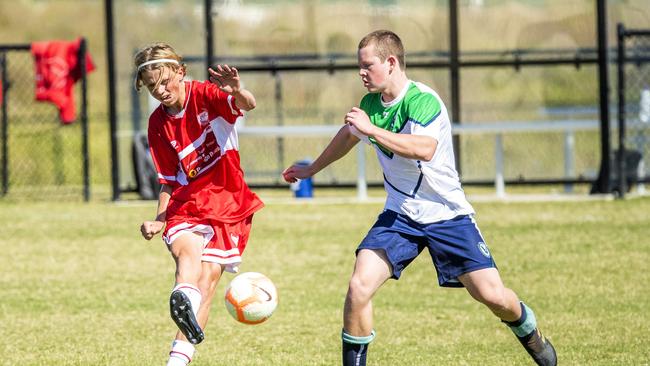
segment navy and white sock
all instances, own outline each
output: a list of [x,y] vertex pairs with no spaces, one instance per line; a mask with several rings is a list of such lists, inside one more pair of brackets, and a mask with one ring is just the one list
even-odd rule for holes
[[531,334],[537,327],[535,315],[533,311],[527,306],[522,302],[520,302],[522,316],[516,321],[512,322],[502,321],[507,324],[516,336],[520,338],[523,338]]
[[361,337],[354,336],[347,334],[344,329],[342,332],[342,354],[343,366],[365,366],[366,364],[367,352],[369,344],[375,337],[375,331],[373,330],[369,336]]

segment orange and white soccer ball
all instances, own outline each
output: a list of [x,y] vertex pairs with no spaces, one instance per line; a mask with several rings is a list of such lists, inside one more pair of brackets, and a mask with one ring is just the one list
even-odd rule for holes
[[270,279],[261,273],[253,272],[246,272],[240,274],[233,279],[227,288],[225,294],[225,305],[230,315],[239,322],[247,324],[258,324],[263,322],[271,316],[277,307],[278,301],[278,297],[276,287]]

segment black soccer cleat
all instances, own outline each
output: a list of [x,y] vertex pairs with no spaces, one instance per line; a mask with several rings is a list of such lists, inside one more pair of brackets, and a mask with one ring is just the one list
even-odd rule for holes
[[540,331],[537,328],[528,335],[523,337],[518,337],[520,342],[536,363],[537,365],[544,366],[557,366],[557,357],[555,349],[549,341],[544,337]]
[[192,310],[191,303],[188,297],[182,291],[177,290],[172,292],[170,299],[170,315],[180,330],[190,343],[195,344],[202,342],[204,338],[204,334]]

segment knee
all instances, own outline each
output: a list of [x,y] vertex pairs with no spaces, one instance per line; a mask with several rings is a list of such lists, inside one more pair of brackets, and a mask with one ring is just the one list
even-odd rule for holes
[[508,307],[508,303],[506,295],[506,290],[504,287],[492,286],[480,290],[475,298],[493,311],[500,311],[505,309]]
[[372,294],[370,287],[363,279],[358,276],[353,276],[349,282],[348,293],[348,299],[354,303],[364,303],[370,300]]

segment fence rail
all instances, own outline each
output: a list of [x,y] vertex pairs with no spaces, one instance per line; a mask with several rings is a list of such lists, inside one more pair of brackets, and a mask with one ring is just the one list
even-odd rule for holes
[[[504,175],[506,160],[504,155],[503,138],[504,134],[527,132],[537,133],[552,132],[562,132],[564,136],[564,179],[548,179],[548,183],[562,181],[566,183],[565,190],[570,191],[574,182],[591,180],[574,179],[574,134],[578,131],[599,131],[599,120],[563,120],[561,121],[537,121],[533,123],[524,121],[492,122],[470,124],[454,125],[452,131],[453,135],[490,134],[494,136],[495,169],[494,183],[495,193],[498,197],[504,197],[506,182]],[[277,126],[241,127],[238,132],[242,139],[261,137],[267,138],[272,137],[333,137],[341,127],[340,125],[311,125],[309,126]],[[367,198],[366,159],[364,151],[365,144],[358,144],[356,153],[357,171],[356,181],[357,197],[362,200]]]

